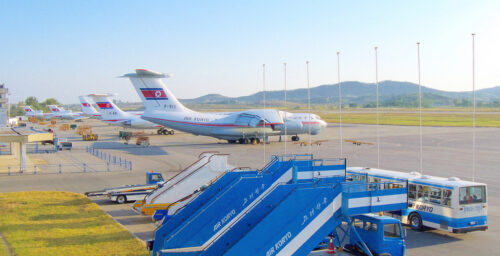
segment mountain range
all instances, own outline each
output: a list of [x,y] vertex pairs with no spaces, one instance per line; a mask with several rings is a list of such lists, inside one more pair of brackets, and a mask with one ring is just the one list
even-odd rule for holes
[[[379,82],[379,98],[381,106],[418,107],[418,85],[410,82],[388,81]],[[341,82],[342,98],[343,105],[372,107],[376,101],[376,85],[373,83],[365,83],[354,81]],[[456,92],[444,91],[422,86],[422,99],[423,105],[427,107],[444,106],[467,106],[471,105],[472,99],[472,91],[460,92]],[[246,96],[234,97],[229,97],[218,94],[210,94],[191,99],[181,99],[181,102],[188,104],[247,104],[251,105],[263,103],[263,91]],[[328,84],[310,88],[310,100],[311,104],[338,104],[339,96],[339,89],[338,84]],[[479,105],[496,105],[500,106],[500,86],[489,88],[476,90],[476,98]],[[287,90],[287,101],[292,103],[307,104],[307,89],[302,89]],[[276,91],[266,91],[266,102],[271,105],[282,104],[284,97],[284,90],[278,90]]]

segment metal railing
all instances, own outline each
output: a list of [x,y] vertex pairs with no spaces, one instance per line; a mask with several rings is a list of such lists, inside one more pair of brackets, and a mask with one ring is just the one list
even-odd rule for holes
[[[28,165],[23,168],[17,165],[15,166],[9,166],[1,168],[0,172],[0,176],[23,175],[27,175],[31,174],[35,175],[40,174],[51,174],[76,173],[107,172],[132,170],[128,168],[124,168],[124,166],[114,165],[109,162],[104,163],[82,163],[60,164],[48,164],[32,165]],[[131,166],[130,164],[127,166]]]
[[117,156],[111,154],[111,153],[99,150],[92,147],[86,147],[86,152],[94,156],[106,161],[107,161],[108,166],[110,164],[117,165],[124,168],[129,170],[132,171],[132,161],[127,160],[126,158],[122,158],[121,156],[117,157]]

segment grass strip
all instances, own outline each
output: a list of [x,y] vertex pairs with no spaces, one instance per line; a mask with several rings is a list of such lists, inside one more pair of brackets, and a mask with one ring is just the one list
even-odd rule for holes
[[0,231],[7,240],[14,255],[20,255],[24,256],[39,255],[49,256],[54,255],[127,255],[133,256],[138,255],[148,255],[144,245],[108,215],[99,208],[99,206],[81,194],[67,192],[49,191],[32,191],[28,192],[20,192],[0,193]]

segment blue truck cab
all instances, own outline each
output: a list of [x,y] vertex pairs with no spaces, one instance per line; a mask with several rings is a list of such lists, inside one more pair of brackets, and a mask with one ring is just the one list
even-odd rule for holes
[[[372,214],[355,215],[352,220],[354,227],[361,238],[366,244],[367,246],[374,255],[401,256],[405,255],[404,231],[399,220],[391,217]],[[349,238],[351,242],[359,240],[352,231]]]
[[146,184],[150,185],[151,184],[155,184],[160,183],[164,181],[164,179],[161,173],[149,172],[147,172],[146,177]]

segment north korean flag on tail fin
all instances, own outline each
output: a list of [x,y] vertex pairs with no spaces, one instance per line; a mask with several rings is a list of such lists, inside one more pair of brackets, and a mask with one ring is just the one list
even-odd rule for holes
[[113,108],[111,103],[107,102],[96,102],[96,103],[100,109],[111,109]]
[[168,98],[165,92],[162,88],[140,88],[141,91],[146,100],[168,100]]
[[90,107],[90,104],[88,103],[83,103],[81,104],[85,107]]

